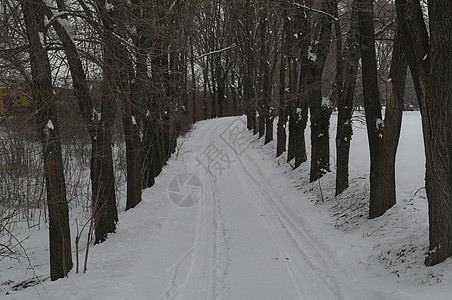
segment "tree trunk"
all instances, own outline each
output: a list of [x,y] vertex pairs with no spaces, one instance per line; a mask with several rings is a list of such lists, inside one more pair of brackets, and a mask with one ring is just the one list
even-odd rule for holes
[[449,128],[451,123],[452,109],[450,102],[452,95],[452,84],[450,80],[452,73],[452,64],[450,60],[450,54],[452,50],[452,39],[450,35],[452,28],[452,20],[450,19],[451,3],[438,1],[429,1],[429,12],[430,44],[419,1],[415,0],[396,0],[398,18],[403,21],[403,34],[407,37],[406,42],[405,52],[418,93],[418,98],[421,110],[426,160],[426,187],[429,209],[429,252],[425,262],[428,265],[434,265],[443,261],[452,255],[452,206],[450,196],[452,192],[452,165],[451,161],[452,143],[452,134]]
[[297,8],[295,14],[289,17],[285,22],[286,31],[287,33],[285,37],[287,50],[289,81],[287,93],[289,121],[289,131],[287,157],[289,161],[295,158],[294,168],[296,168],[307,160],[305,140],[305,131],[307,123],[308,113],[308,93],[309,87],[307,87],[306,79],[308,78],[304,69],[308,64],[306,62],[308,55],[308,51],[310,32],[309,11],[303,8]]
[[[127,167],[126,174],[127,181],[126,210],[131,209],[141,202],[141,185],[142,181],[141,162],[141,151],[140,132],[138,126],[139,117],[138,119],[139,110],[135,109],[144,101],[146,101],[146,92],[143,83],[136,86],[137,82],[135,72],[139,68],[143,68],[143,66],[134,66],[129,57],[128,49],[120,43],[116,43],[117,66],[116,70],[117,74],[116,89],[121,107],[122,113],[124,136],[126,144],[126,163]],[[127,18],[125,14],[127,8],[120,2],[115,10],[120,10],[116,19],[118,24],[117,28],[121,36],[126,38],[127,32],[125,24]],[[143,82],[143,74],[137,74],[142,78],[138,78]],[[131,86],[131,82],[134,82],[134,87]]]
[[[111,146],[111,134],[108,126],[112,126],[112,122],[106,127],[100,119],[100,115],[95,110],[89,92],[88,85],[80,57],[74,43],[65,29],[59,22],[55,21],[52,24],[64,47],[68,61],[74,87],[81,113],[91,138],[92,149],[90,174],[92,189],[93,217],[95,221],[96,239],[96,244],[106,239],[107,234],[115,231],[115,224],[117,221],[117,217],[114,182],[113,161],[111,149],[106,149],[101,145],[105,136],[110,136],[110,141],[106,145]],[[47,7],[46,12],[49,19],[54,15]],[[102,207],[102,211],[97,211],[95,207]],[[99,160],[105,161],[103,167]],[[108,182],[104,182],[102,178],[107,178]],[[109,162],[112,166],[106,166]],[[105,218],[111,218],[110,222]],[[64,9],[64,7],[59,7],[59,9]],[[106,112],[104,116],[109,115]]]
[[[145,188],[153,186],[155,176],[152,155],[156,150],[153,131],[155,130],[157,105],[151,101],[156,100],[151,97],[149,90],[150,79],[148,75],[148,68],[146,60],[148,54],[139,50],[136,53],[136,82],[133,88],[133,97],[137,103],[142,113],[137,114],[141,123],[142,135],[140,139],[141,143],[140,157],[141,165],[141,188]],[[137,26],[137,34],[143,37],[144,34],[141,28]],[[140,49],[145,49],[145,45],[139,45]]]
[[[207,98],[208,98],[207,93],[207,84],[209,79],[208,78],[208,64],[203,70],[203,119],[206,120],[207,118],[208,111]],[[206,60],[206,64],[208,62],[207,58]]]
[[430,240],[429,254],[427,264],[432,265],[441,262],[452,255],[452,201],[451,197],[452,193],[452,133],[450,129],[452,122],[452,107],[451,103],[452,95],[452,64],[450,55],[452,51],[452,22],[450,14],[452,10],[452,4],[448,1],[436,1],[429,1],[430,30],[431,35],[429,52],[427,62],[430,79],[427,86],[423,83],[425,98],[425,114],[431,125],[430,131],[425,131],[424,139],[430,146],[426,151],[428,160],[427,167],[427,179],[426,186],[429,204]]
[[132,108],[132,94],[127,90],[128,82],[127,74],[123,74],[125,75],[123,87],[125,90],[122,91],[121,96],[122,109],[124,133],[126,145],[127,182],[126,210],[134,207],[142,201],[141,192],[142,176],[141,167],[142,167],[141,160],[141,146],[137,120],[138,120]]
[[221,62],[219,62],[216,68],[217,85],[218,103],[218,116],[223,118],[224,114],[224,107],[226,95],[226,91],[227,73],[221,65]]
[[190,58],[192,78],[192,121],[193,125],[195,123],[197,119],[196,116],[197,111],[196,106],[196,84],[195,65],[195,61],[193,45],[193,41],[191,41],[190,46]]
[[254,53],[253,46],[254,48],[253,26],[252,22],[253,18],[251,11],[251,5],[250,0],[245,0],[244,11],[245,9],[245,29],[244,36],[245,66],[245,70],[243,86],[243,96],[245,104],[245,110],[247,117],[247,126],[248,130],[253,130],[253,134],[256,134],[257,129],[256,110],[255,87],[255,70]]
[[310,182],[316,181],[326,173],[330,171],[330,160],[329,137],[329,122],[331,114],[331,108],[328,103],[324,103],[321,91],[321,71],[317,71],[316,74],[312,74],[312,78],[316,81],[308,83],[309,89],[309,104],[311,119],[311,157],[310,178]]
[[238,87],[236,86],[235,75],[234,69],[231,73],[231,79],[230,88],[232,96],[232,114],[235,116],[239,115],[238,114]]
[[370,195],[369,218],[379,217],[396,203],[395,182],[395,160],[400,131],[403,106],[403,101],[406,73],[406,64],[402,53],[401,32],[398,28],[394,44],[390,74],[391,78],[388,83],[385,122],[382,121],[377,77],[377,67],[376,63],[373,18],[373,10],[372,1],[366,0],[360,0],[358,14],[361,50],[364,102],[370,152]]
[[[280,72],[279,107],[279,115],[277,127],[277,147],[276,156],[279,157],[286,149],[286,139],[287,141],[286,132],[287,115],[286,110],[287,110],[286,105],[286,44],[285,34],[283,31],[282,36],[282,45],[280,63]],[[283,23],[287,23],[286,17]]]
[[312,35],[313,39],[308,49],[307,60],[303,65],[302,72],[308,77],[303,81],[307,83],[308,92],[311,121],[311,157],[310,180],[312,182],[317,180],[322,177],[325,173],[330,171],[329,132],[329,123],[332,110],[330,101],[325,101],[322,97],[322,74],[331,43],[333,17],[337,1],[335,0],[327,0],[322,3],[322,10],[329,13],[320,15],[318,24],[313,29]]
[[269,142],[273,140],[273,124],[274,118],[271,105],[272,99],[272,86],[270,81],[270,77],[272,76],[270,69],[269,62],[270,57],[269,56],[270,51],[267,47],[266,52],[267,58],[264,63],[263,86],[264,121],[265,125],[264,132],[265,130],[265,137],[264,144],[268,144]]
[[118,216],[116,204],[115,188],[111,145],[112,139],[111,130],[105,127],[99,131],[92,143],[95,146],[92,148],[91,167],[91,180],[93,184],[93,213],[95,233],[95,244],[101,243],[106,240],[109,233],[115,232],[116,228],[116,223],[118,220]]
[[55,108],[50,65],[44,43],[44,32],[46,31],[44,21],[45,5],[42,1],[32,0],[22,1],[22,6],[29,44],[30,63],[33,82],[32,86],[33,98],[36,106],[37,120],[42,145],[46,185],[46,191],[49,216],[50,274],[52,281],[66,276],[73,267],[68,208],[60,139],[60,132],[56,107]]
[[261,93],[258,98],[258,114],[259,112],[258,121],[258,132],[259,130],[258,138],[263,137],[265,133],[267,116],[268,113],[267,104],[269,96],[268,94],[269,84],[268,72],[269,72],[268,62],[269,58],[266,50],[267,36],[268,17],[266,13],[266,8],[262,8],[265,10],[264,14],[261,18],[260,23],[260,72],[259,76],[260,88]]
[[253,81],[253,76],[251,72],[251,67],[247,66],[248,71],[244,80],[244,90],[243,95],[244,93],[245,108],[247,119],[247,126],[248,130],[252,130],[254,131],[256,127],[256,118],[255,99]]
[[[297,59],[292,54],[288,59],[289,83],[287,94],[289,121],[289,129],[287,159],[287,161],[290,161],[296,157],[296,153],[303,150],[299,148],[300,144],[301,134],[296,125],[300,114],[301,114],[301,109],[299,104],[298,93],[298,76]],[[289,47],[295,47],[294,43],[290,43]],[[287,34],[291,36],[291,33]]]
[[[115,92],[117,85],[119,73],[117,71],[122,62],[118,58],[120,43],[113,33],[114,24],[112,19],[109,15],[105,8],[104,2],[97,0],[97,5],[99,8],[99,13],[103,26],[103,32],[102,39],[104,43],[103,56],[104,61],[103,72],[102,104],[101,105],[102,117],[100,120],[100,127],[96,134],[92,139],[92,170],[91,179],[93,184],[93,210],[95,234],[95,244],[105,241],[109,233],[115,232],[118,219],[118,215],[116,203],[115,186],[112,152],[112,129],[114,122],[118,95]],[[117,8],[114,12],[120,11]]]
[[336,176],[336,195],[342,193],[349,185],[349,155],[352,136],[352,125],[353,103],[356,82],[358,69],[359,57],[357,21],[357,13],[356,0],[352,4],[352,14],[348,33],[344,51],[341,58],[343,62],[342,74],[337,85],[337,100],[338,116],[336,142],[336,163],[337,167]]
[[216,80],[215,71],[216,67],[213,61],[211,63],[211,87],[210,91],[211,101],[211,117],[212,119],[217,117],[217,105],[216,96],[217,98]]
[[[377,67],[375,53],[375,49],[373,15],[373,4],[371,0],[359,0],[358,19],[359,23],[360,43],[362,62],[362,74],[364,102],[368,139],[370,151],[370,197],[369,218],[374,218],[381,215],[395,203],[395,201],[386,201],[382,199],[390,200],[388,196],[381,193],[382,191],[377,189],[384,181],[382,177],[383,173],[382,164],[378,161],[384,159],[382,149],[383,129],[377,77]],[[379,201],[378,197],[381,197],[381,201]]]

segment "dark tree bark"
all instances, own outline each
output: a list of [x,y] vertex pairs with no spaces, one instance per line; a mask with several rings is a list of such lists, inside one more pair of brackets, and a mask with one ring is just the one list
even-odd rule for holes
[[166,82],[165,74],[167,74],[167,61],[165,58],[166,53],[164,44],[159,38],[155,42],[157,46],[155,47],[154,51],[151,55],[152,82],[151,101],[150,126],[151,130],[149,137],[153,146],[153,150],[150,156],[152,163],[152,185],[155,178],[161,171],[166,160],[167,146],[166,139],[168,135],[168,128],[166,120],[165,108],[163,104],[166,100]]
[[310,182],[316,181],[330,170],[329,134],[329,123],[331,112],[331,108],[328,104],[322,103],[321,82],[321,71],[313,71],[311,77],[315,79],[313,83],[308,80],[307,85],[310,86],[308,96],[310,100],[309,106],[311,117],[311,159],[310,178]]
[[155,175],[155,168],[153,158],[153,154],[157,151],[155,141],[156,137],[154,133],[156,125],[157,106],[154,98],[151,97],[150,92],[151,88],[149,88],[151,81],[148,75],[147,56],[149,54],[141,49],[149,49],[149,38],[144,28],[137,26],[137,33],[139,41],[136,42],[139,49],[136,53],[136,82],[132,89],[133,93],[132,97],[139,104],[137,108],[141,109],[142,113],[137,112],[138,119],[141,123],[142,129],[141,148],[140,152],[141,170],[141,188],[153,187]]
[[[137,120],[139,120],[137,110],[139,101],[144,101],[142,94],[144,87],[139,85],[140,90],[132,88],[130,82],[136,82],[136,77],[133,64],[129,57],[128,49],[119,41],[115,45],[115,49],[117,58],[115,62],[117,63],[116,68],[117,75],[116,77],[115,88],[120,105],[122,114],[124,134],[126,145],[126,163],[127,167],[126,174],[127,182],[126,205],[126,210],[134,207],[141,202],[141,184],[142,180],[141,163],[141,146],[139,129]],[[126,4],[121,1],[113,0],[114,9],[113,14],[117,32],[125,39],[127,38],[127,30],[125,26],[128,16],[127,17],[128,8]]]
[[426,186],[429,204],[430,242],[429,255],[427,259],[427,265],[433,265],[442,261],[446,258],[452,256],[452,200],[450,196],[452,192],[452,132],[450,128],[452,121],[452,106],[451,102],[452,96],[452,63],[451,59],[452,47],[452,21],[451,17],[452,5],[450,1],[436,1],[429,1],[430,39],[430,46],[427,60],[429,81],[422,84],[424,93],[425,120],[430,126],[424,124],[424,141],[430,148],[426,149],[427,159],[427,171]]
[[[106,237],[108,233],[116,231],[114,223],[117,221],[116,202],[114,196],[114,180],[111,180],[113,173],[113,162],[111,149],[105,149],[104,144],[104,137],[109,136],[111,141],[111,133],[105,132],[105,127],[103,126],[98,114],[95,112],[89,92],[86,78],[80,58],[74,43],[66,31],[59,22],[54,21],[53,25],[62,43],[66,53],[72,77],[75,93],[77,97],[81,113],[91,138],[92,149],[91,162],[91,181],[92,187],[93,217],[95,225],[96,236],[96,243],[102,242]],[[107,204],[109,201],[114,203],[114,208],[107,209]],[[48,8],[47,13],[49,18],[53,15]],[[108,222],[107,218],[112,218],[114,222]],[[106,146],[112,144],[107,142]],[[103,163],[99,162],[103,159]],[[107,166],[110,162],[111,166]],[[59,8],[64,10],[64,7]]]
[[[93,103],[89,93],[88,84],[80,57],[74,43],[64,27],[54,18],[52,24],[65,50],[73,82],[75,94],[77,98],[81,113],[86,125],[89,134],[91,138],[92,149],[90,174],[92,188],[93,216],[95,224],[96,238],[96,243],[102,242],[106,238],[107,234],[115,231],[115,224],[117,221],[117,213],[115,195],[113,165],[113,161],[111,149],[111,129],[112,121],[110,121],[108,126],[100,118],[98,113],[94,109]],[[48,7],[46,13],[49,19],[52,19],[53,14]],[[60,10],[65,10],[63,3],[58,2]],[[104,116],[108,116],[108,112],[101,111]],[[104,141],[106,137],[106,144]]]
[[[274,117],[272,114],[272,109],[271,105],[272,99],[272,87],[271,82],[272,72],[270,69],[270,54],[271,52],[269,48],[270,43],[270,39],[266,38],[267,42],[265,46],[265,56],[266,58],[263,65],[263,99],[263,119],[265,126],[264,130],[265,132],[265,137],[264,144],[268,144],[269,142],[273,140],[273,125]],[[268,24],[265,27],[265,36],[269,35],[268,34]],[[274,60],[276,66],[276,56]],[[268,13],[266,23],[268,22]]]
[[401,26],[404,47],[405,56],[411,72],[422,116],[423,116],[422,103],[421,75],[426,75],[425,68],[424,58],[428,51],[429,43],[429,36],[424,22],[423,15],[419,0],[396,0],[397,19]]
[[[352,4],[352,10],[350,23],[350,27],[348,31],[344,50],[339,52],[342,68],[337,68],[338,72],[337,93],[337,100],[338,118],[337,125],[336,146],[337,158],[336,163],[337,167],[336,180],[336,195],[342,193],[349,185],[348,177],[349,175],[349,159],[350,145],[352,137],[352,125],[353,103],[359,60],[358,34],[357,23],[357,9],[355,0]],[[335,33],[341,35],[340,29],[337,28]]]
[[289,132],[288,141],[287,160],[289,161],[295,158],[295,168],[307,160],[304,132],[307,124],[308,110],[308,99],[305,94],[307,89],[303,79],[305,79],[303,71],[301,67],[307,58],[309,41],[308,34],[310,27],[308,19],[309,12],[304,9],[297,8],[294,15],[290,16],[290,20],[286,20],[286,29],[287,33],[286,35],[288,74],[287,104],[289,120]]
[[265,123],[267,114],[266,103],[269,97],[268,92],[269,84],[268,80],[269,73],[268,62],[269,58],[266,50],[267,37],[268,17],[266,13],[267,9],[262,7],[263,12],[264,11],[259,23],[260,31],[260,49],[259,53],[260,57],[259,76],[259,88],[260,92],[258,98],[258,137],[259,139],[264,136],[266,127]]
[[92,181],[98,185],[93,187],[93,210],[95,229],[95,244],[105,241],[109,233],[115,232],[118,219],[118,214],[116,204],[115,185],[112,156],[112,129],[114,122],[118,96],[115,91],[120,81],[118,67],[122,64],[119,55],[121,47],[120,43],[114,34],[114,21],[110,13],[106,11],[104,2],[97,0],[98,13],[103,25],[103,33],[101,37],[104,43],[104,54],[102,100],[101,109],[102,113],[102,117],[99,121],[102,128],[96,135],[95,140],[95,144],[92,150],[92,168],[94,171]]
[[327,0],[322,3],[322,10],[328,13],[319,15],[319,21],[313,33],[314,42],[310,44],[309,63],[302,70],[305,74],[307,83],[311,121],[311,157],[310,180],[312,182],[317,180],[330,170],[329,129],[329,125],[332,108],[330,103],[325,103],[322,97],[322,74],[331,43],[333,17],[337,0]]
[[203,119],[207,119],[208,115],[208,110],[207,97],[208,99],[207,92],[207,84],[209,80],[208,77],[208,61],[206,58],[206,66],[203,70]]
[[211,106],[211,116],[210,116],[212,119],[217,117],[217,93],[216,74],[216,65],[212,59],[210,66],[211,80],[210,88]]
[[60,139],[60,132],[56,107],[55,107],[50,65],[46,50],[43,44],[45,30],[44,18],[46,6],[44,2],[36,0],[22,1],[22,6],[29,44],[30,63],[33,82],[32,87],[33,98],[36,106],[37,120],[43,152],[46,186],[46,191],[49,216],[50,273],[52,281],[66,276],[73,266],[68,209]]
[[[280,71],[279,94],[279,115],[277,127],[277,147],[276,156],[279,157],[286,149],[287,136],[286,135],[287,112],[286,101],[286,72],[287,48],[285,35],[287,34],[283,29],[281,39],[282,41],[280,63]],[[287,18],[284,13],[284,24],[288,23],[287,22]]]
[[[101,243],[106,240],[109,233],[115,232],[118,219],[118,215],[116,205],[116,199],[114,185],[114,177],[110,174],[114,174],[113,170],[112,151],[111,147],[112,139],[111,130],[107,130],[105,128],[96,134],[96,139],[94,147],[92,148],[91,169],[93,170],[91,179],[91,181],[98,184],[93,186],[93,213],[95,233],[95,244]],[[106,115],[105,110],[103,110],[102,117]]]
[[382,159],[382,142],[379,140],[383,138],[383,131],[381,111],[377,77],[377,67],[375,53],[375,48],[373,16],[373,4],[371,0],[359,0],[358,18],[359,24],[360,43],[362,62],[362,74],[364,101],[367,130],[370,152],[370,200],[369,217],[374,218],[379,216],[396,203],[393,201],[382,201],[379,205],[376,196],[382,196],[376,188],[381,180],[381,174],[376,172],[381,171],[377,169],[378,161]]
[[[138,55],[137,76],[141,77],[149,88],[149,92],[146,97],[145,106],[146,113],[143,119],[143,135],[141,156],[142,158],[142,188],[150,187],[154,185],[156,176],[161,172],[165,159],[165,146],[164,139],[165,135],[163,121],[164,110],[161,105],[165,99],[165,86],[166,82],[164,74],[166,69],[164,57],[165,51],[163,48],[163,43],[157,38],[153,41],[156,45],[151,53],[151,58],[152,80],[147,76],[148,70],[145,58]],[[146,28],[137,27],[138,35],[145,36],[150,34],[146,32]],[[144,48],[150,49],[150,44],[145,44]],[[148,36],[149,41],[152,37]]]
[[225,70],[221,64],[221,62],[218,62],[216,69],[216,75],[218,102],[218,116],[223,118],[224,114],[225,102],[226,94],[226,90],[228,70]]
[[245,70],[243,86],[243,95],[245,103],[245,110],[247,118],[247,126],[248,130],[252,130],[255,135],[257,131],[256,109],[255,88],[254,89],[255,77],[255,59],[254,55],[253,46],[254,41],[252,23],[253,18],[251,10],[252,10],[250,0],[245,0],[244,7],[244,15],[245,21],[244,32],[242,32],[242,37],[241,37],[244,48],[245,60]]
[[450,17],[452,6],[451,2],[437,1],[429,1],[429,14],[430,44],[427,30],[422,16],[422,12],[419,0],[397,0],[397,16],[402,22],[403,33],[406,38],[405,54],[417,88],[418,98],[421,110],[426,161],[426,189],[429,206],[429,252],[425,262],[428,265],[434,265],[443,261],[452,255],[452,208],[450,196],[452,192],[452,161],[451,157],[452,149],[452,133],[449,129],[451,123],[452,109],[450,101],[452,97],[452,84],[450,80],[452,73],[452,67],[450,56],[452,49],[452,39],[450,33],[452,29],[452,21]]
[[197,92],[196,86],[196,82],[195,65],[195,61],[193,45],[193,41],[191,41],[190,46],[190,63],[192,78],[192,123],[194,124],[197,120],[196,116],[197,112],[196,105],[196,90]]
[[238,114],[238,85],[236,85],[235,73],[234,68],[231,73],[230,92],[231,90],[232,98],[232,114],[235,116],[239,115]]
[[123,74],[121,100],[122,106],[123,124],[126,147],[127,180],[126,210],[134,207],[140,203],[142,199],[141,190],[142,179],[141,149],[140,137],[136,114],[134,111],[132,103],[135,95],[131,92],[127,74]]
[[369,218],[379,217],[396,203],[395,182],[395,159],[400,133],[406,73],[406,64],[402,49],[401,32],[398,28],[394,44],[390,74],[390,79],[388,83],[385,122],[382,121],[377,76],[377,64],[376,66],[372,1],[360,0],[358,14],[363,76],[363,82],[364,102],[370,152],[370,195]]

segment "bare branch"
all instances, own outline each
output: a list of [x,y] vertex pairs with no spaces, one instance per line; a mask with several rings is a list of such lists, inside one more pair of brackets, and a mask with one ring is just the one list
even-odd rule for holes
[[203,57],[219,53],[226,51],[237,46],[236,45],[235,43],[227,47],[222,49],[209,52],[201,55],[195,58],[197,60],[203,58]]

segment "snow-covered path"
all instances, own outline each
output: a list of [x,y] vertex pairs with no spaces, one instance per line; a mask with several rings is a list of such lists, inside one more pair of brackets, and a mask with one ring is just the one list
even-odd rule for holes
[[[239,154],[221,138],[225,129],[232,129],[234,118],[221,121],[204,135],[202,151],[214,146],[232,161],[227,169],[218,174],[214,172],[215,168],[209,169],[213,174],[202,168],[200,173],[204,187],[204,195],[197,204],[197,223],[195,227],[193,248],[190,248],[191,256],[190,267],[182,283],[176,287],[179,299],[328,299],[342,298],[341,292],[327,267],[324,256],[312,239],[288,217],[277,203],[280,197],[297,197],[295,189],[289,191],[285,185],[283,190],[278,190],[278,178],[271,178],[272,174],[262,172],[259,163],[264,160],[249,148]],[[201,159],[205,154],[200,152],[196,155]]]
[[[220,299],[409,299],[415,296],[422,298],[428,294],[412,288],[398,286],[391,280],[365,269],[362,263],[368,257],[362,248],[355,249],[353,245],[361,243],[362,237],[347,234],[332,227],[330,217],[311,203],[307,196],[296,188],[282,168],[276,168],[276,161],[268,158],[259,147],[254,147],[255,139],[244,129],[243,118],[233,117],[198,122],[186,138],[180,140],[178,150],[156,180],[155,186],[143,192],[143,202],[136,208],[121,214],[117,232],[105,242],[90,249],[88,272],[84,274],[71,274],[68,279],[50,282],[9,295],[9,299]],[[196,203],[192,205],[175,205],[175,194],[167,192],[178,190],[178,194],[192,197]],[[199,177],[202,187],[191,181]]]

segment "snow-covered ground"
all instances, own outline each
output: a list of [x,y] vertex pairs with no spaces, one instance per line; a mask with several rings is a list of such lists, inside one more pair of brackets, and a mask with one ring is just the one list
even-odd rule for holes
[[[121,213],[117,233],[111,235],[105,243],[90,248],[87,274],[76,274],[73,270],[68,278],[52,282],[48,280],[27,289],[13,291],[12,285],[34,276],[23,260],[23,267],[15,261],[0,260],[0,298],[11,299],[426,299],[448,299],[452,293],[452,267],[451,260],[434,267],[424,267],[423,262],[428,245],[427,204],[423,188],[424,168],[423,148],[419,112],[406,112],[404,116],[397,165],[398,204],[379,219],[367,220],[368,190],[368,148],[364,125],[355,122],[351,153],[350,188],[338,197],[334,197],[334,143],[332,138],[331,149],[332,172],[316,183],[308,183],[308,162],[294,171],[283,157],[275,158],[275,142],[266,145],[244,129],[244,117],[232,117],[196,122],[193,130],[179,140],[178,150],[158,177],[155,186],[144,191],[142,203],[134,209]],[[37,276],[48,277],[47,230],[34,228],[24,243]],[[331,130],[334,139],[336,118],[333,114]],[[82,265],[84,243],[80,252]]]

